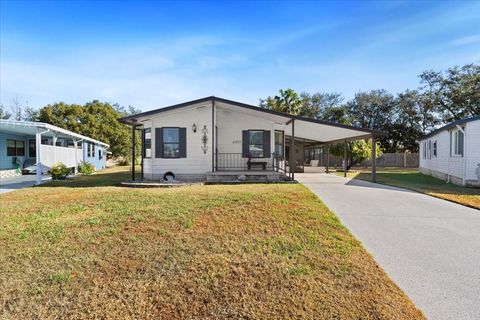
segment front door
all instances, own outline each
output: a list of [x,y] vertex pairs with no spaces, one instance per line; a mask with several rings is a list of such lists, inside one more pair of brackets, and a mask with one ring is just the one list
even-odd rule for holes
[[36,140],[34,139],[29,139],[28,146],[28,154],[29,158],[36,158]]

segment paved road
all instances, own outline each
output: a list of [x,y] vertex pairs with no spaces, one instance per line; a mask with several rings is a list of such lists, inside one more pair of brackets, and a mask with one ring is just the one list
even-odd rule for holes
[[324,174],[298,174],[298,180],[315,192],[336,214],[390,276],[410,297],[429,319],[480,319],[480,211],[421,194],[402,189]]
[[[36,175],[26,175],[24,176],[20,176],[0,179],[0,194],[6,193],[35,185],[36,181]],[[51,180],[51,176],[44,176],[42,179],[43,183]]]

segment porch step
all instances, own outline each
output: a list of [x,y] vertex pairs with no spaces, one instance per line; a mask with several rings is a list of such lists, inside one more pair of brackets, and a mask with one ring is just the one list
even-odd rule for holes
[[214,183],[232,183],[239,182],[237,183],[246,182],[257,182],[255,183],[264,182],[277,182],[283,180],[283,174],[276,172],[266,172],[256,171],[254,172],[211,172],[207,174],[207,182]]

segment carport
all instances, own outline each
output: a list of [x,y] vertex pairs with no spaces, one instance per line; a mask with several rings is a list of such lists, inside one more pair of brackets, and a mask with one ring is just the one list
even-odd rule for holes
[[372,141],[372,169],[372,181],[376,183],[376,144],[377,138],[387,135],[383,132],[319,120],[296,116],[292,116],[286,123],[290,128],[290,135],[286,135],[286,144],[289,148],[289,163],[294,165],[288,167],[288,173],[292,179],[294,179],[298,161],[299,155],[296,149],[295,145],[301,143],[306,147],[322,146],[326,152],[326,160],[325,167],[327,174],[329,171],[329,150],[331,145],[340,144],[344,144],[343,165],[344,176],[346,176],[347,171],[348,143],[352,141],[368,139]]

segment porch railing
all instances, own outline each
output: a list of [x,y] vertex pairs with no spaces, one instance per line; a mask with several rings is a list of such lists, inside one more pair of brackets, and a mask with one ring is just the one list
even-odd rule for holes
[[[248,163],[249,159],[245,157],[240,153],[218,153],[218,151],[215,155],[215,167],[216,171],[245,171],[249,170]],[[250,161],[252,163],[259,163],[259,165],[251,165],[250,170],[263,170],[262,165],[265,164],[265,171],[278,171],[285,172],[286,164],[284,158],[272,153],[269,157],[259,158],[251,158]]]

